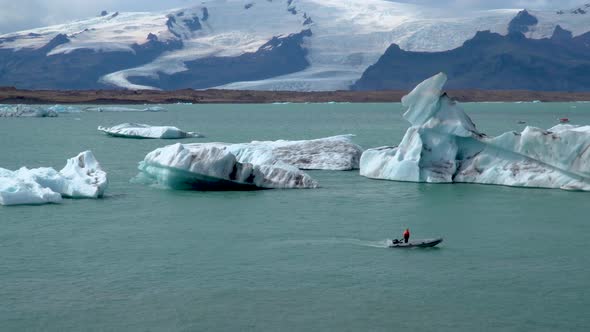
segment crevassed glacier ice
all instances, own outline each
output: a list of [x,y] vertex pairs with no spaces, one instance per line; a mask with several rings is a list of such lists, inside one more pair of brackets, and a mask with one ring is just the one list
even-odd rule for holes
[[241,190],[269,188],[316,188],[318,183],[308,175],[291,165],[279,162],[273,164],[259,165],[239,162],[234,154],[229,151],[227,145],[214,143],[200,144],[177,144],[172,145],[157,149],[147,154],[139,166],[141,173],[136,179],[141,182],[152,182],[175,189],[218,190]]
[[0,105],[0,117],[57,117],[58,113],[53,109],[49,107],[38,106],[30,105],[18,104],[16,105]]
[[364,152],[360,161],[360,174],[370,178],[404,181],[443,183],[475,183],[527,187],[550,188],[558,188],[570,190],[590,190],[590,126],[558,125],[547,130],[528,126],[521,132],[508,132],[496,137],[489,137],[478,131],[471,120],[456,103],[441,91],[447,79],[445,74],[440,73],[423,82],[402,99],[402,104],[409,109],[403,115],[411,124],[399,146],[370,149]]
[[124,123],[111,127],[105,127],[99,126],[98,130],[115,137],[140,138],[148,138],[175,139],[197,137],[203,137],[202,135],[195,132],[185,132],[176,127],[170,126],[151,126],[146,124]]
[[228,149],[237,157],[238,161],[256,164],[271,164],[277,161],[283,162],[294,166],[300,169],[310,170],[314,169],[321,170],[350,170],[359,168],[359,162],[362,151],[361,147],[352,142],[353,135],[340,135],[331,137],[309,140],[289,141],[285,140],[271,141],[254,141],[249,143],[229,144]]
[[45,167],[30,169],[23,167],[15,171],[0,168],[0,204],[5,205],[59,203],[63,197],[78,198],[97,198],[102,197],[108,184],[107,175],[101,168],[91,151],[85,151],[72,158],[68,159],[65,167],[58,172],[52,168]]

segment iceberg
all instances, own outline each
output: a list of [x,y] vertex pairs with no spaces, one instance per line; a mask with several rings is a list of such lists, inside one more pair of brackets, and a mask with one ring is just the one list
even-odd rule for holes
[[176,127],[170,126],[152,126],[144,124],[124,123],[109,128],[100,126],[99,125],[98,130],[115,137],[138,138],[150,138],[155,139],[159,138],[164,139],[175,139],[195,137],[204,137],[200,134],[195,132],[185,132]]
[[35,181],[34,177],[30,174],[28,169],[22,168],[16,171],[12,171],[0,168],[0,205],[20,205],[25,204],[34,205],[50,203],[60,203],[62,200],[62,196],[58,193],[48,188],[43,187]]
[[78,108],[73,106],[66,106],[57,104],[55,105],[48,108],[48,109],[57,113],[79,113],[82,111]]
[[16,105],[0,105],[0,117],[57,117],[58,113],[53,109],[45,107],[20,104]]
[[167,111],[163,108],[158,106],[152,106],[141,108],[136,108],[116,106],[101,106],[99,107],[88,107],[84,109],[84,111],[93,112],[163,112]]
[[182,144],[178,143],[149,152],[139,166],[140,173],[135,181],[150,183],[154,183],[174,189],[215,190],[242,190],[288,188],[316,188],[319,184],[308,175],[293,166],[280,162],[270,165],[257,165],[239,162],[235,155],[231,153],[225,144],[210,143],[204,144]]
[[402,98],[402,105],[408,108],[403,117],[411,124],[398,147],[388,146],[366,150],[362,155],[360,161],[360,174],[368,178],[402,181],[440,183],[474,183],[524,187],[551,188],[590,191],[590,126],[558,125],[547,130],[528,126],[521,132],[508,132],[496,137],[489,137],[477,130],[475,125],[463,110],[454,101],[441,91],[447,79],[445,73],[440,73],[417,85],[414,90]]
[[72,158],[68,159],[65,167],[58,172],[52,168],[45,167],[30,169],[23,167],[15,171],[0,168],[0,205],[6,205],[61,203],[62,197],[75,198],[99,198],[103,196],[108,184],[107,175],[101,168],[91,151],[85,151]]
[[351,141],[352,135],[342,135],[312,140],[290,141],[283,140],[273,141],[256,141],[236,144],[224,143],[208,143],[176,144],[157,149],[149,153],[139,165],[140,174],[135,180],[139,182],[154,183],[175,189],[220,190],[271,188],[317,188],[318,183],[301,170],[350,170],[358,168],[362,149]]
[[249,143],[233,144],[227,144],[229,150],[237,157],[238,161],[255,164],[272,164],[278,161],[295,166],[300,169],[307,170],[349,170],[358,169],[362,148],[352,142],[353,135],[340,135],[331,137],[309,140],[289,141],[285,140],[271,141],[253,141]]

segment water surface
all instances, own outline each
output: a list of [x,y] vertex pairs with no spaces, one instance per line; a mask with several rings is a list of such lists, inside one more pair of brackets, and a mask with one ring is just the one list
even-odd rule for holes
[[[108,173],[110,183],[105,200],[66,200],[60,205],[0,207],[0,300],[0,330],[88,331],[93,330],[163,331],[178,330],[289,330],[390,331],[395,329],[472,331],[483,330],[585,331],[589,329],[590,277],[586,239],[590,233],[588,193],[475,185],[438,185],[369,180],[353,172],[311,171],[323,188],[315,190],[273,190],[250,192],[202,192],[168,191],[128,182],[137,172],[137,163],[151,150],[177,141],[123,139],[109,137],[95,130],[98,125],[109,126],[125,122],[171,125],[208,135],[206,139],[189,139],[182,142],[306,139],[349,133],[357,134],[356,141],[365,148],[398,144],[407,127],[398,104],[292,104],[284,105],[171,105],[166,113],[81,113],[41,119],[0,119],[0,168],[51,166],[60,169],[68,158],[90,148]],[[516,121],[547,128],[556,124],[558,118],[569,117],[573,123],[590,124],[590,104],[580,103],[483,103],[463,105],[481,130],[492,135],[525,127]],[[444,236],[445,242],[432,250],[394,250],[385,248],[386,240],[399,236],[405,227],[410,227],[414,237]]]

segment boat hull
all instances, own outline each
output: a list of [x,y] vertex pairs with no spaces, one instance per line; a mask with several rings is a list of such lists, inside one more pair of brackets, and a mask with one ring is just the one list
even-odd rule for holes
[[401,243],[394,243],[390,245],[389,244],[389,248],[422,248],[433,247],[437,245],[443,241],[443,239],[441,238],[437,238],[435,239],[426,239],[414,240],[410,241],[407,243],[399,242]]

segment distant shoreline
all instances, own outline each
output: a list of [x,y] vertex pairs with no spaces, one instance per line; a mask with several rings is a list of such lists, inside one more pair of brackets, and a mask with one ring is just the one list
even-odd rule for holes
[[[12,88],[0,88],[0,104],[168,104],[179,103],[210,104],[233,103],[237,104],[268,103],[303,103],[308,102],[315,103],[338,102],[363,103],[400,102],[402,96],[409,92],[396,90],[386,91],[340,91],[318,92],[270,91],[226,90],[194,90],[188,89],[172,91],[118,90],[23,90]],[[590,101],[590,92],[551,92],[516,90],[447,90],[448,94],[454,99],[463,102],[512,102],[523,101],[560,102]]]

